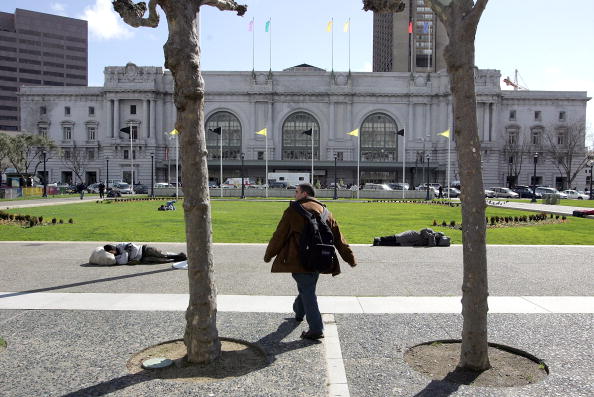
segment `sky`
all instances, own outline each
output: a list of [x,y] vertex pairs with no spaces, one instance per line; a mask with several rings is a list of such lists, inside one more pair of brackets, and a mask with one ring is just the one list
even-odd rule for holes
[[[362,0],[244,0],[238,2],[249,5],[247,13],[242,18],[229,11],[222,12],[212,7],[203,6],[200,13],[202,70],[271,70],[276,71],[304,63],[330,70],[333,62],[335,71],[347,71],[349,67],[349,34],[343,32],[343,25],[350,17],[350,67],[353,72],[372,71],[372,48],[373,14],[362,10]],[[519,84],[531,90],[558,90],[587,91],[591,98],[594,94],[594,0],[491,0],[484,11],[476,36],[476,64],[479,68],[500,70],[503,77],[510,76],[513,80],[515,69],[519,71]],[[112,9],[111,0],[1,0],[0,11],[12,13],[18,8],[84,19],[89,22],[89,86],[103,86],[103,70],[105,66],[119,66],[132,62],[140,66],[163,66],[164,60],[162,47],[167,38],[167,24],[163,15],[159,28],[132,28],[124,24]],[[594,103],[588,102],[587,121],[591,131],[594,123]],[[334,22],[333,36],[325,30],[331,18]],[[265,22],[271,19],[270,33],[265,33]],[[254,21],[253,33],[247,30],[252,17]]]

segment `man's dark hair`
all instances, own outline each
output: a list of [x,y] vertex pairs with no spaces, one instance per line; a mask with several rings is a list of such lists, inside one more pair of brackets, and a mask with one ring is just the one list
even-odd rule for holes
[[106,252],[112,251],[116,251],[116,247],[110,244],[108,244],[103,247]]
[[315,190],[313,186],[309,183],[302,183],[298,185],[298,186],[302,192],[308,193],[306,194],[311,197],[315,197]]

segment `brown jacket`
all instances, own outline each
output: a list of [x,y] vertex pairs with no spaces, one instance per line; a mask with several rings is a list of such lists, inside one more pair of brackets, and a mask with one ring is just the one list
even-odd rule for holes
[[[271,271],[274,272],[305,273],[310,272],[301,265],[299,251],[300,234],[306,224],[306,219],[293,208],[290,205],[284,212],[282,217],[267,247],[264,259],[265,262],[269,262],[275,256]],[[330,212],[328,215],[328,224],[332,231],[334,238],[334,244],[343,260],[352,266],[356,266],[356,262],[352,250],[340,232],[338,224],[334,219]],[[324,205],[312,198],[308,197],[300,201],[304,208],[308,211],[322,213]],[[337,259],[330,274],[337,275],[340,273],[340,267]]]

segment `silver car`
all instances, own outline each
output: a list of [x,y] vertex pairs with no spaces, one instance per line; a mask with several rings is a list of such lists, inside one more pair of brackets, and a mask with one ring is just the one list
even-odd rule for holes
[[489,189],[492,190],[495,194],[494,198],[495,197],[506,198],[517,198],[519,197],[518,193],[512,191],[511,189],[503,187],[493,187]]
[[121,194],[132,194],[133,192],[131,187],[128,183],[122,182],[120,183],[115,183],[112,188]]

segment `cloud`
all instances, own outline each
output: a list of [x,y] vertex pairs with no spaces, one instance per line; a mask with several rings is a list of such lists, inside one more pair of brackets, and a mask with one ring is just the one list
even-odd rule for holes
[[114,11],[110,0],[95,0],[94,6],[86,7],[80,18],[88,21],[89,32],[94,37],[100,40],[108,40],[116,38],[120,39],[125,38],[133,37],[133,28],[129,27],[123,22],[118,14]]
[[57,3],[52,3],[51,2],[50,7],[55,14],[59,15],[66,16],[66,12],[65,10],[66,8],[64,4],[56,2]]

